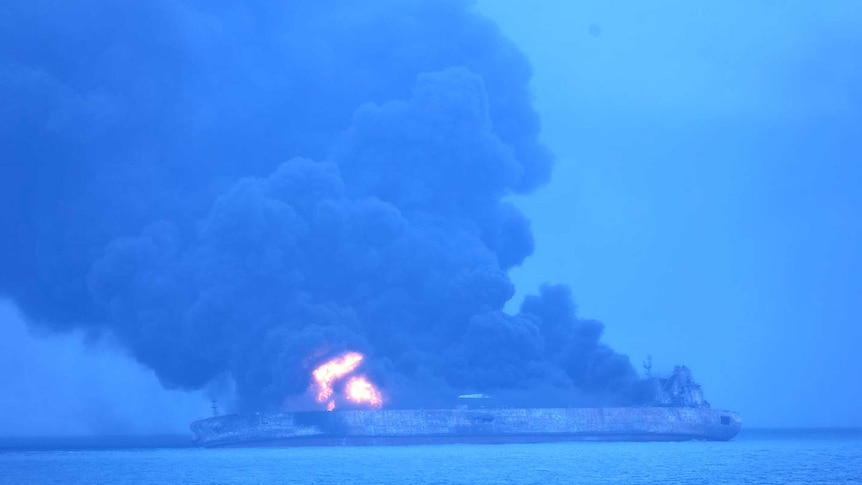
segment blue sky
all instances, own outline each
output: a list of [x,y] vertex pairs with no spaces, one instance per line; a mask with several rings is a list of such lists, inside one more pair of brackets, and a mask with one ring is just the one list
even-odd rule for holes
[[[605,321],[607,340],[635,362],[652,353],[656,368],[685,363],[691,367],[714,405],[740,410],[751,425],[858,425],[862,422],[860,373],[862,262],[859,249],[862,238],[862,151],[857,135],[862,127],[862,64],[853,55],[862,43],[862,7],[856,2],[723,2],[710,4],[666,0],[635,6],[633,2],[527,2],[496,0],[478,3],[529,56],[534,67],[533,92],[543,120],[543,137],[558,159],[550,185],[517,202],[532,220],[538,248],[529,261],[512,273],[520,291],[547,280],[571,283],[582,313]],[[590,35],[591,24],[602,28],[599,36]]]

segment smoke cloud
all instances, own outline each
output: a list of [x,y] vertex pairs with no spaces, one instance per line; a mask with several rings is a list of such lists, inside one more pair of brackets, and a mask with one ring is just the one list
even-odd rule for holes
[[0,221],[5,229],[0,291],[14,300],[34,325],[58,331],[76,329],[112,335],[169,388],[196,389],[229,377],[244,409],[272,409],[309,388],[309,370],[323,358],[350,348],[366,352],[373,375],[395,399],[406,386],[444,391],[562,389],[631,403],[637,376],[628,359],[601,343],[602,323],[579,318],[569,289],[550,285],[525,300],[517,315],[502,310],[515,291],[506,271],[523,263],[534,249],[528,220],[505,197],[530,192],[549,180],[551,156],[538,140],[539,120],[529,100],[530,65],[519,50],[463,0],[425,0],[249,2],[140,2],[119,7],[83,0],[67,2],[13,1],[0,18],[0,139],[5,161],[0,164]]

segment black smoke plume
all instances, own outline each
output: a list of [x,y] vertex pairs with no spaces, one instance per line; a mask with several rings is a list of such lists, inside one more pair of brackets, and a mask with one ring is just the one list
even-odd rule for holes
[[196,389],[228,376],[245,409],[270,409],[308,388],[310,368],[321,358],[349,348],[366,352],[376,378],[397,397],[399,387],[489,391],[552,388],[629,400],[637,378],[629,360],[601,343],[602,323],[579,319],[568,288],[553,285],[526,299],[517,315],[502,310],[515,291],[506,270],[521,264],[534,248],[528,220],[505,197],[530,192],[548,180],[552,158],[538,140],[539,122],[528,92],[530,67],[522,53],[464,0],[292,1],[181,1],[123,2],[12,0],[0,8],[0,214],[3,230],[0,291],[14,299],[34,324],[59,331],[75,328],[113,335],[141,362],[152,368],[168,388]]

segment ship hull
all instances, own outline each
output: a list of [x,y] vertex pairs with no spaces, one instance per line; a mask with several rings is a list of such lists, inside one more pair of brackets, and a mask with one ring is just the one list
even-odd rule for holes
[[525,443],[571,441],[657,441],[730,440],[740,431],[741,421],[735,413],[704,408],[645,407],[641,408],[568,408],[412,410],[361,410],[234,415],[215,417],[194,422],[191,426],[196,444],[208,447],[231,446],[326,446],[349,445],[401,445],[467,443]]

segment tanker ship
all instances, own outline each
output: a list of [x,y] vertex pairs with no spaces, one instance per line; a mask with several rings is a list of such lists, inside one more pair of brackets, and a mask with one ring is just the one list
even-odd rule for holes
[[362,409],[249,414],[216,416],[193,422],[191,426],[196,444],[207,447],[234,446],[382,445],[448,443],[514,443],[568,441],[654,441],[731,440],[741,429],[741,418],[735,412],[712,409],[686,367],[677,367],[669,377],[649,379],[655,391],[650,405],[634,407],[509,408],[490,405],[491,399],[482,394],[459,395],[459,404],[448,409]]

